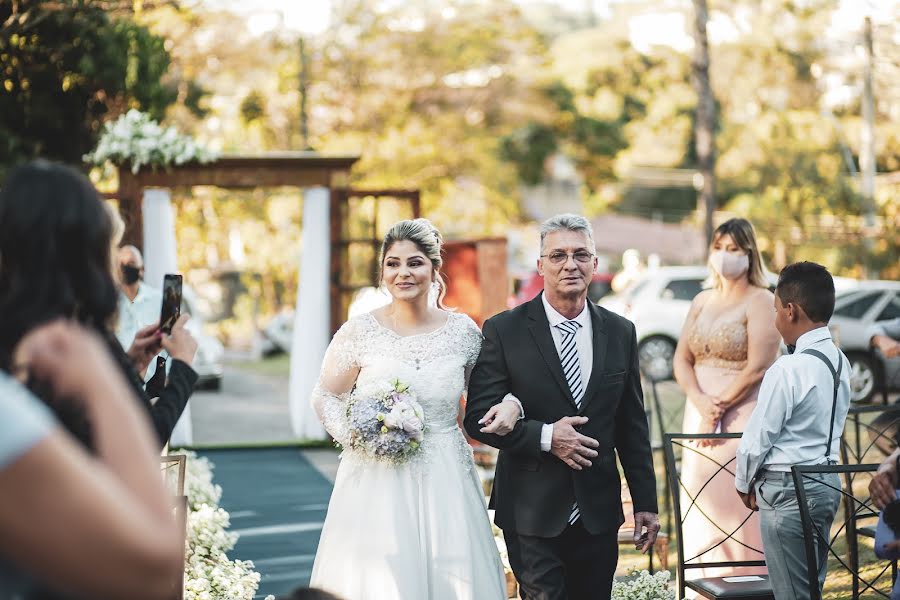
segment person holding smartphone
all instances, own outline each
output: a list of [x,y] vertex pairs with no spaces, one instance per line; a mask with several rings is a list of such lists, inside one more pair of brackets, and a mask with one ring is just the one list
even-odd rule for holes
[[[81,173],[67,166],[39,160],[15,168],[9,173],[0,190],[0,313],[0,369],[13,368],[12,351],[29,332],[54,319],[72,319],[101,336],[138,399],[146,409],[156,433],[159,449],[166,444],[192,392],[197,376],[191,367],[197,344],[184,327],[185,316],[174,325],[171,335],[158,333],[158,316],[136,333],[127,353],[114,334],[119,290],[111,269],[113,221],[90,181]],[[51,407],[62,424],[89,448],[96,449],[90,415],[82,406],[35,381],[29,383],[34,393]],[[156,403],[147,395],[141,375],[161,348],[169,352],[174,367]]]
[[[119,276],[121,285],[116,328],[116,337],[123,348],[131,348],[137,341],[138,345],[134,352],[128,351],[145,381],[150,381],[155,373],[159,354],[149,356],[149,351],[156,347],[144,348],[144,342],[149,342],[150,336],[160,330],[169,335],[175,335],[173,343],[178,360],[190,368],[196,349],[191,347],[192,337],[188,331],[182,328],[173,332],[174,325],[180,315],[171,310],[168,314],[175,318],[164,324],[160,322],[164,297],[160,291],[144,282],[144,266],[142,254],[135,246],[125,245],[118,249]],[[150,394],[154,398],[160,394]]]

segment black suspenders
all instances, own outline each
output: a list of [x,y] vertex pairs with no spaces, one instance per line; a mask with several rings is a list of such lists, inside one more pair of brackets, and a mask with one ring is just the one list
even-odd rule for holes
[[836,370],[826,356],[821,352],[817,350],[809,348],[802,351],[801,353],[815,356],[825,363],[833,377],[833,400],[829,433],[826,445],[826,464],[833,464],[831,457],[831,448],[836,410],[837,398],[840,382],[840,376],[843,362],[841,358],[841,354],[838,349],[838,366]]

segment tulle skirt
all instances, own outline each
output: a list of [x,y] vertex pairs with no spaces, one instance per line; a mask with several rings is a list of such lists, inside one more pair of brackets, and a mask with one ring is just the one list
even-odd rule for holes
[[429,432],[428,451],[406,464],[394,465],[369,460],[348,450],[342,456],[312,572],[311,586],[322,588],[347,600],[491,600],[506,598],[506,587],[498,550],[492,534],[481,485],[473,464],[470,450],[459,428],[455,425],[443,432]]

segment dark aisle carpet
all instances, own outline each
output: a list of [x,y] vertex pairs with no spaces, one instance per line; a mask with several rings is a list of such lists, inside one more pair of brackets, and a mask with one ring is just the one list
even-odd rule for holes
[[197,452],[214,462],[214,482],[223,488],[220,505],[231,514],[231,530],[241,534],[236,546],[229,554],[230,559],[252,560],[261,577],[257,598],[262,599],[268,594],[279,595],[308,583],[332,486],[295,448],[264,448],[258,449],[214,450]]

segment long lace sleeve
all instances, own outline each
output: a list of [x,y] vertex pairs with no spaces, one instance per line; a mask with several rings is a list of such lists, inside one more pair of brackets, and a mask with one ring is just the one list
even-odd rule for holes
[[350,395],[359,372],[360,366],[355,346],[356,336],[354,331],[355,325],[353,321],[348,321],[338,331],[333,338],[326,352],[319,378],[311,397],[311,404],[328,433],[341,445],[346,445],[349,439],[349,429],[347,417],[347,407]]
[[464,395],[467,395],[469,380],[476,361],[480,352],[483,340],[482,334],[476,323],[467,316],[463,315],[464,320],[461,344],[461,348],[465,356],[464,381]]

